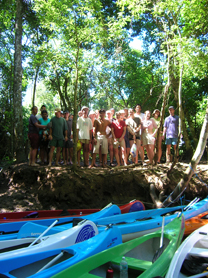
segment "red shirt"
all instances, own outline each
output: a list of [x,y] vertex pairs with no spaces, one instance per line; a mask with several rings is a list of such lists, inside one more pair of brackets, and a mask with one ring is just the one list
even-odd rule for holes
[[114,133],[116,138],[120,138],[122,136],[124,129],[124,128],[126,125],[124,121],[123,120],[119,122],[117,121],[113,121],[111,125],[112,126],[110,127],[114,129]]

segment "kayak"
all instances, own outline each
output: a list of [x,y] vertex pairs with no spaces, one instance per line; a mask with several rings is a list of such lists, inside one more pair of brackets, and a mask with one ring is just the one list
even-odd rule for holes
[[[149,232],[148,230],[152,230],[154,228],[153,225],[156,226],[156,230],[161,227],[162,219],[162,215],[166,214],[170,214],[169,218],[166,217],[166,223],[172,219],[176,217],[175,212],[180,212],[183,208],[183,206],[158,209],[149,210],[134,212],[126,214],[121,214],[125,217],[120,218],[121,215],[119,213],[111,213],[112,217],[103,217],[100,215],[101,211],[87,216],[81,217],[73,218],[67,222],[58,222],[48,231],[46,235],[54,234],[69,229],[85,218],[94,222],[98,227],[99,232],[103,232],[108,225],[116,225],[121,232],[123,241],[126,241],[137,237]],[[23,222],[19,222],[0,224],[0,229],[4,228],[4,230],[13,229],[14,232],[4,232],[4,234],[0,235],[0,249],[1,247],[1,241],[20,239],[21,238],[27,238],[37,236],[37,237],[49,227],[52,223],[51,221],[48,225],[41,222],[46,222],[46,220],[35,220],[33,221],[25,222],[19,229],[18,231],[16,227]],[[113,205],[105,210],[108,210],[116,205]]]
[[162,229],[155,232],[119,245],[107,250],[101,252],[80,262],[53,276],[53,278],[63,278],[67,277],[80,278],[88,278],[105,277],[109,266],[113,269],[113,277],[119,277],[119,265],[123,255],[128,263],[128,278],[133,277],[148,278],[158,276],[163,276],[167,272],[170,262],[182,239],[184,230],[184,218],[182,214],[181,216],[176,218]]
[[193,232],[197,229],[204,225],[208,224],[208,211],[207,211],[203,213],[202,213],[197,216],[193,217],[190,219],[185,221],[185,231],[184,235],[187,236]]
[[[61,229],[64,230],[69,229],[79,221],[86,219],[93,221],[98,218],[100,218],[108,216],[121,214],[121,210],[120,209],[117,205],[110,204],[106,206],[106,207],[99,211],[85,216],[71,217],[61,217],[45,219],[34,219],[31,221],[26,220],[22,221],[4,223],[0,223],[0,240],[13,239],[17,238],[17,235],[20,230],[23,226],[24,225],[28,223],[40,225],[45,226],[47,226],[42,228],[44,230],[49,226],[56,220],[59,222],[55,225],[58,227],[62,225],[66,228],[65,229]],[[35,231],[36,230],[34,230],[32,235],[31,235],[33,238]],[[62,231],[60,229],[59,228],[58,232]],[[38,233],[37,236],[39,235]]]
[[21,255],[26,255],[38,253],[49,250],[60,248],[64,248],[83,241],[93,237],[98,234],[98,230],[95,224],[91,221],[87,220],[84,220],[76,226],[72,228],[65,231],[48,236],[45,236],[46,230],[38,237],[23,238],[12,240],[1,241],[0,244],[0,260],[5,260],[11,258],[17,257]]
[[165,277],[168,278],[173,278],[192,277],[196,278],[203,277],[207,277],[208,273],[207,269],[208,265],[208,224],[205,225],[196,230],[186,238],[178,249],[173,258],[171,262],[167,273]]
[[6,259],[0,259],[0,269],[2,274],[6,275],[6,277],[13,277],[26,278],[24,277],[48,278],[75,264],[80,261],[93,255],[122,243],[121,234],[117,227],[108,227],[104,232],[97,235],[85,241],[76,244],[69,247],[55,249],[37,253],[33,254],[29,254],[21,255],[17,254],[17,256]]
[[[119,214],[111,216],[98,218],[93,220],[89,218],[92,221],[97,225],[99,233],[105,230],[106,227],[111,226],[117,226],[120,231],[122,235],[122,241],[125,242],[135,238],[140,237],[148,233],[151,233],[156,231],[162,227],[163,216],[165,216],[165,225],[172,221],[182,210],[186,220],[204,211],[208,211],[208,198],[205,199],[197,203],[190,205],[186,206],[180,206],[164,208],[148,210],[141,211],[124,214]],[[3,240],[33,237],[35,233],[38,236],[45,230],[47,229],[47,226],[41,225],[34,223],[30,222],[21,227],[21,228],[17,233],[1,235],[0,238],[0,244],[2,240]],[[53,227],[47,232],[47,235],[54,234],[63,231],[72,227],[72,223],[62,223]],[[81,220],[81,218],[76,218],[77,221]]]
[[[102,209],[69,209],[65,210],[44,210],[30,211],[14,212],[10,212],[0,213],[0,223],[14,222],[18,221],[40,219],[44,219],[62,217],[67,217],[71,216],[76,217],[82,215],[86,215],[94,213],[99,211]],[[127,213],[136,211],[145,210],[145,206],[144,205],[141,201],[137,200],[133,200],[128,203],[121,206],[119,206],[121,213]]]
[[123,242],[145,235],[146,233],[150,233],[155,231],[161,228],[163,216],[165,216],[165,226],[174,219],[178,216],[176,215],[182,211],[186,220],[191,218],[203,212],[208,210],[208,197],[196,203],[192,202],[187,207],[181,206],[155,209],[136,212],[131,213],[127,217],[124,215],[111,216],[97,219],[94,222],[98,227],[99,232],[103,231],[104,227],[108,225],[117,225],[121,232]]

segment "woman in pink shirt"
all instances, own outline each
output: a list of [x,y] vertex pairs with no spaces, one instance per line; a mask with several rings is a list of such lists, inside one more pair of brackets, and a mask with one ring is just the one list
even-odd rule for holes
[[[151,114],[149,110],[148,109],[145,113],[144,119],[142,121],[142,143],[145,148],[147,152],[147,155],[149,159],[149,162],[152,164],[154,156],[154,148],[155,136],[157,132],[157,125],[154,119],[150,119]],[[153,131],[154,129],[154,133]]]

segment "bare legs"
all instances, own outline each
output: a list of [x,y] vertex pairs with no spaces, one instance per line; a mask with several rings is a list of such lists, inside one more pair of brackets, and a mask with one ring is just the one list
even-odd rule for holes
[[[166,162],[171,162],[171,145],[166,145]],[[174,149],[175,152],[176,150],[176,146],[178,145],[173,145]],[[176,155],[178,156],[178,152]]]
[[30,152],[29,161],[29,165],[33,166],[36,165],[35,162],[36,157],[37,153],[37,149],[32,149],[31,147]]
[[[83,154],[84,162],[84,166],[89,166],[89,144],[84,143],[83,145],[82,143],[83,149]],[[79,152],[78,150],[77,157],[78,164],[80,167],[81,148]]]
[[[51,166],[53,155],[55,148],[55,146],[51,146],[49,154],[49,165],[47,166]],[[62,147],[57,147],[56,156],[56,160],[55,165],[58,166],[59,165],[58,162],[60,156],[61,148]]]
[[150,163],[151,164],[152,164],[154,155],[154,144],[149,144],[144,146],[147,152],[147,155],[149,159]]

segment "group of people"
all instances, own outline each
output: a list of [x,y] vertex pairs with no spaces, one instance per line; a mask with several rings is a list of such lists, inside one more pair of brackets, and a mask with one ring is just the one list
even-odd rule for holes
[[[176,148],[178,137],[178,133],[179,117],[175,115],[175,110],[173,106],[169,106],[169,116],[165,119],[162,132],[157,136],[158,128],[160,124],[160,112],[157,108],[152,113],[148,110],[143,114],[141,105],[137,104],[134,109],[124,109],[117,112],[112,108],[107,111],[103,109],[93,111],[89,111],[89,108],[84,105],[78,113],[78,117],[76,129],[79,148],[77,148],[77,162],[80,166],[81,154],[81,150],[83,150],[83,156],[84,166],[89,168],[96,167],[96,156],[99,155],[99,161],[102,167],[111,167],[123,165],[128,165],[130,156],[133,163],[138,163],[138,157],[144,164],[144,151],[146,151],[149,163],[152,164],[154,159],[156,136],[158,139],[158,163],[160,163],[162,152],[162,140],[166,139],[166,161],[170,163],[171,157],[171,145]],[[72,126],[73,116],[67,111],[63,112],[58,108],[55,109],[55,117],[49,120],[46,108],[43,104],[41,108],[41,114],[37,115],[38,110],[35,105],[32,109],[32,113],[29,120],[29,131],[28,136],[30,140],[31,146],[29,164],[36,167],[36,162],[37,152],[40,146],[40,152],[41,164],[47,161],[49,166],[51,166],[55,147],[56,149],[56,159],[55,164],[59,165],[62,154],[64,165],[72,164],[73,142]],[[107,155],[109,152],[110,164],[107,166]],[[92,157],[91,165],[89,161],[90,154]],[[116,161],[114,165],[114,157]]]

